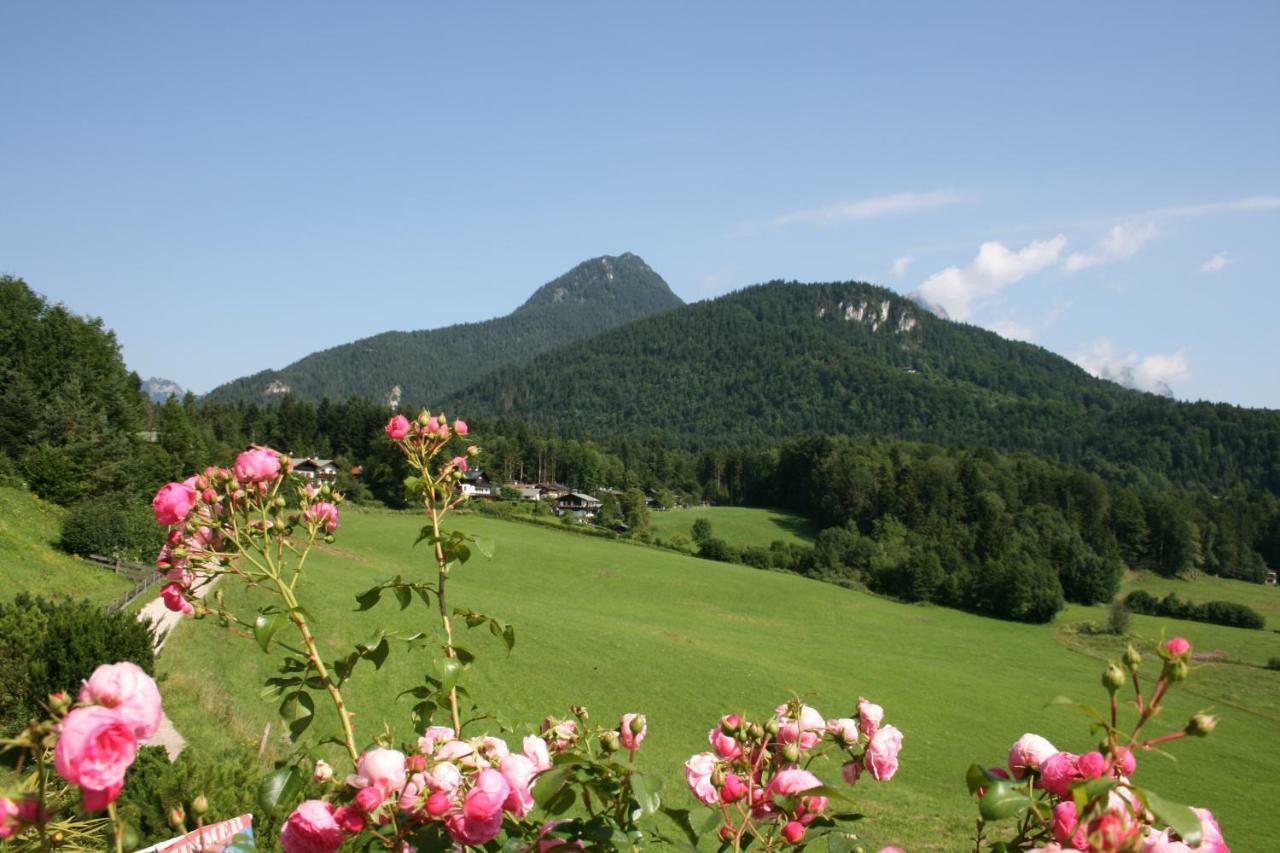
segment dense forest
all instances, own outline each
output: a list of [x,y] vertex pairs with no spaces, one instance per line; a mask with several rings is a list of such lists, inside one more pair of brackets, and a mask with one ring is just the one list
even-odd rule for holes
[[568,437],[629,436],[643,441],[653,435],[691,450],[759,444],[808,433],[890,437],[952,445],[1030,451],[1138,485],[1225,488],[1242,483],[1280,493],[1280,413],[1207,403],[1181,403],[1095,379],[1069,361],[1037,346],[1004,339],[986,330],[937,318],[889,290],[863,284],[804,285],[776,282],[632,323],[545,355],[523,366],[502,368],[444,401],[454,408],[494,416],[507,415]]
[[452,325],[430,330],[385,333],[310,355],[279,371],[268,370],[224,384],[210,392],[208,399],[220,402],[262,402],[273,396],[264,390],[274,386],[278,398],[285,388],[296,397],[317,402],[322,398],[343,399],[351,395],[384,402],[395,387],[409,400],[436,400],[500,366],[522,364],[540,354],[622,324],[683,305],[664,280],[636,255],[625,253],[588,260],[537,290],[521,307],[507,316],[481,322]]
[[[1280,562],[1280,499],[1269,484],[1265,448],[1276,413],[1179,404],[1094,381],[1042,350],[1021,348],[1004,378],[969,365],[966,379],[939,384],[1012,401],[1017,384],[1044,387],[1047,408],[1072,408],[1080,421],[1130,425],[1109,435],[1109,447],[1132,448],[1129,461],[1091,456],[1084,441],[1075,455],[1061,451],[1080,424],[1057,422],[1061,441],[1055,454],[899,438],[802,432],[810,416],[775,407],[737,414],[736,442],[711,430],[698,442],[686,431],[606,429],[580,410],[541,428],[512,416],[473,416],[469,406],[449,410],[470,420],[487,471],[497,482],[557,480],[583,491],[604,487],[680,494],[684,500],[793,508],[811,518],[822,531],[814,548],[738,555],[749,562],[867,586],[908,600],[927,600],[1008,618],[1042,622],[1068,601],[1091,603],[1111,600],[1125,564],[1175,576],[1197,570],[1256,582]],[[249,444],[266,444],[298,456],[319,455],[340,461],[340,486],[355,500],[402,505],[403,458],[382,435],[389,407],[360,398],[313,403],[286,395],[273,405],[175,399],[152,405],[123,364],[114,336],[99,323],[50,305],[18,279],[2,278],[0,290],[0,480],[20,482],[44,497],[66,505],[141,505],[160,483],[230,459]],[[783,300],[816,293],[845,302],[862,289],[777,286],[755,290]],[[917,316],[925,333],[933,325],[908,304],[896,302],[875,311],[884,323]],[[878,334],[842,311],[831,334]],[[918,352],[909,379],[945,369]],[[713,541],[703,544],[704,556],[723,556]],[[1261,454],[1252,464],[1241,457],[1251,447]],[[942,410],[938,422],[962,416]],[[987,426],[996,445],[998,423]],[[870,398],[868,411],[887,404]],[[692,399],[684,411],[702,411]]]

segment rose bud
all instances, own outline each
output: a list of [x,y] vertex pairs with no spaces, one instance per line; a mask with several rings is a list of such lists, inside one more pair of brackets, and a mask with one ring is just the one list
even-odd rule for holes
[[1206,737],[1216,726],[1219,719],[1215,716],[1200,714],[1196,714],[1191,719],[1184,730],[1186,734],[1198,737]]
[[181,830],[185,828],[186,817],[184,809],[180,806],[175,806],[168,814],[168,822],[171,827]]
[[318,782],[327,782],[333,777],[334,773],[333,768],[323,760],[321,759],[316,761],[313,774],[313,779]]
[[780,723],[775,719],[772,718],[766,722],[763,727],[765,732],[772,736],[776,736],[780,730]]
[[782,828],[782,836],[790,843],[797,844],[804,838],[806,831],[805,826],[798,821],[790,821]]
[[1113,694],[1126,684],[1127,678],[1123,669],[1117,663],[1111,662],[1104,672],[1102,679],[1103,685]]
[[208,810],[209,804],[207,799],[204,794],[200,794],[192,801],[191,806],[192,812],[197,815],[204,815]]
[[795,763],[799,761],[800,755],[800,749],[793,743],[785,745],[781,751],[781,753],[786,761],[790,763]]
[[732,803],[742,798],[747,792],[747,787],[738,775],[731,773],[725,775],[724,781],[721,787],[721,792],[722,800],[727,803]]
[[1123,659],[1124,664],[1132,671],[1136,671],[1140,667],[1142,656],[1131,643],[1127,648],[1124,654]]

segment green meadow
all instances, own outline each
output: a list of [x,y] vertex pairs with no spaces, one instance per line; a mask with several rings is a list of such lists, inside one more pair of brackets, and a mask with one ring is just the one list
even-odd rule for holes
[[0,487],[0,577],[7,594],[24,591],[52,598],[64,597],[87,598],[104,604],[109,603],[132,586],[130,582],[117,576],[110,570],[65,554],[55,548],[65,510],[21,489]]
[[1128,572],[1122,584],[1122,595],[1134,590],[1141,589],[1159,598],[1175,593],[1179,598],[1199,603],[1216,600],[1244,604],[1252,608],[1265,618],[1269,629],[1280,627],[1280,586],[1275,586],[1246,583],[1205,575],[1199,575],[1193,579],[1167,578],[1151,572]]
[[[760,720],[794,692],[830,717],[850,715],[860,695],[880,703],[906,738],[899,775],[887,785],[863,779],[853,792],[865,816],[861,832],[874,845],[893,843],[912,851],[965,849],[976,813],[962,779],[971,760],[1000,765],[1010,743],[1025,731],[1040,732],[1061,748],[1083,753],[1094,746],[1082,716],[1047,702],[1060,694],[1103,706],[1102,660],[1120,650],[1120,640],[1079,631],[1078,623],[1105,620],[1105,608],[1071,607],[1056,624],[1030,627],[933,607],[905,605],[803,578],[696,559],[676,553],[472,515],[455,518],[458,527],[497,542],[493,560],[477,557],[450,577],[449,601],[515,623],[518,641],[511,655],[482,628],[461,640],[481,657],[463,681],[481,705],[501,710],[523,735],[548,713],[564,714],[572,703],[585,704],[595,720],[612,721],[627,710],[647,713],[650,732],[637,761],[646,774],[663,781],[668,801],[689,804],[680,767],[690,754],[707,748],[706,733],[721,714],[735,711]],[[1213,658],[1198,665],[1186,689],[1174,691],[1156,731],[1182,727],[1192,713],[1210,707],[1224,719],[1211,738],[1174,744],[1178,764],[1156,754],[1142,754],[1136,779],[1176,801],[1212,807],[1235,851],[1271,849],[1275,767],[1280,764],[1280,674],[1262,667],[1280,649],[1278,634],[1134,616],[1132,629],[1146,644],[1179,633]],[[256,748],[269,721],[268,752],[284,753],[274,709],[257,698],[262,680],[273,672],[273,657],[210,621],[183,620],[159,660],[167,712],[195,749]],[[391,595],[372,611],[354,613],[355,594],[387,575],[428,573],[427,554],[410,546],[422,522],[412,515],[348,509],[336,542],[311,558],[303,584],[302,601],[316,617],[323,648],[334,656],[378,628],[408,633],[432,628],[434,613],[418,603],[401,612]],[[388,726],[398,738],[410,739],[409,706],[395,694],[416,683],[429,664],[428,652],[396,645],[381,671],[361,663],[349,689],[359,740],[367,742]],[[251,608],[250,593],[228,583],[227,603]],[[325,734],[334,721],[322,710],[311,732]]]
[[819,531],[804,517],[784,510],[737,507],[694,507],[651,512],[651,525],[654,535],[668,541],[677,533],[689,538],[694,521],[705,518],[712,526],[712,535],[738,547],[768,547],[773,541],[781,541],[788,544],[811,545]]

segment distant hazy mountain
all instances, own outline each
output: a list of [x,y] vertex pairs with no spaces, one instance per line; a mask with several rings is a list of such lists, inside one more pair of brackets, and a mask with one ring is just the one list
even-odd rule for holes
[[773,282],[641,320],[551,352],[523,364],[501,368],[447,400],[449,409],[493,417],[506,415],[573,435],[643,437],[657,433],[692,447],[751,443],[810,433],[888,436],[933,442],[1028,450],[1100,468],[1137,465],[1179,481],[1221,483],[1247,480],[1280,491],[1280,412],[1244,409],[1224,404],[1180,403],[1092,377],[1077,365],[1039,346],[1006,339],[974,326],[945,320],[895,292],[862,283],[802,284]]
[[154,403],[164,403],[171,395],[180,399],[185,395],[184,388],[171,380],[154,377],[141,381],[141,392]]
[[538,289],[519,309],[502,318],[423,331],[388,332],[310,355],[282,369],[265,371],[221,385],[209,393],[208,400],[266,402],[288,393],[307,399],[360,397],[385,402],[411,401],[433,405],[444,395],[473,382],[495,368],[524,363],[541,354],[608,329],[683,305],[662,278],[637,255],[628,253],[588,260]]

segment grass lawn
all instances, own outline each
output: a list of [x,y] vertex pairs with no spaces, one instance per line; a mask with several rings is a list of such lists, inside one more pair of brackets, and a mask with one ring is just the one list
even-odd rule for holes
[[812,545],[819,531],[805,517],[783,510],[742,507],[695,507],[651,512],[651,527],[655,536],[668,540],[677,533],[689,538],[693,522],[702,517],[711,523],[712,535],[738,547],[754,546],[767,547],[774,541],[779,540],[789,544]]
[[1214,600],[1238,603],[1249,606],[1265,618],[1269,629],[1280,627],[1280,586],[1272,586],[1216,577],[1209,575],[1200,575],[1191,580],[1166,578],[1152,572],[1127,572],[1122,584],[1121,595],[1140,589],[1160,598],[1175,592],[1180,599],[1201,603]]
[[[648,775],[665,781],[669,800],[689,803],[680,768],[690,754],[707,749],[706,732],[720,715],[733,710],[761,720],[794,690],[829,717],[851,714],[860,695],[879,702],[905,737],[900,774],[889,784],[863,779],[853,792],[867,818],[862,831],[872,850],[891,842],[912,851],[966,849],[976,811],[962,780],[970,761],[1001,764],[1009,744],[1025,731],[1042,733],[1060,747],[1079,753],[1094,748],[1082,716],[1046,702],[1058,695],[1102,705],[1101,657],[1116,650],[1116,641],[1074,632],[1069,623],[1105,619],[1105,608],[1071,607],[1055,625],[1029,627],[934,607],[905,605],[810,580],[469,515],[458,526],[498,543],[493,561],[478,557],[450,578],[450,604],[474,608],[517,625],[517,645],[509,657],[487,632],[462,639],[482,657],[465,682],[479,701],[532,728],[542,717],[580,701],[601,721],[636,709],[648,713],[649,735],[638,760]],[[1141,756],[1137,779],[1176,801],[1212,807],[1235,851],[1271,850],[1275,824],[1268,816],[1277,789],[1273,771],[1280,763],[1280,674],[1260,666],[1280,649],[1280,635],[1134,616],[1133,630],[1149,641],[1177,632],[1220,659],[1200,665],[1187,690],[1175,691],[1155,729],[1180,728],[1192,713],[1210,706],[1224,718],[1212,738],[1175,744],[1179,765],[1153,754]],[[275,710],[258,699],[262,678],[272,673],[272,658],[210,622],[183,621],[159,660],[167,712],[197,750],[255,746]],[[378,626],[391,630],[431,630],[434,614],[419,603],[401,612],[389,595],[374,611],[354,613],[354,593],[391,574],[426,571],[427,554],[410,546],[422,522],[412,515],[348,510],[335,544],[312,559],[301,598],[319,620],[323,648],[334,655]],[[363,663],[350,685],[359,741],[370,739],[386,725],[409,740],[408,706],[394,697],[427,669],[426,653],[395,648],[381,672]],[[729,539],[731,524],[713,509],[715,534]],[[247,593],[227,585],[227,602],[248,605]],[[311,732],[324,734],[333,720],[322,713]],[[668,514],[693,520],[693,511]]]
[[64,510],[20,489],[0,487],[0,573],[6,598],[23,591],[51,598],[87,598],[104,604],[109,603],[131,587],[130,582],[117,576],[109,569],[67,555],[55,547],[60,531]]

